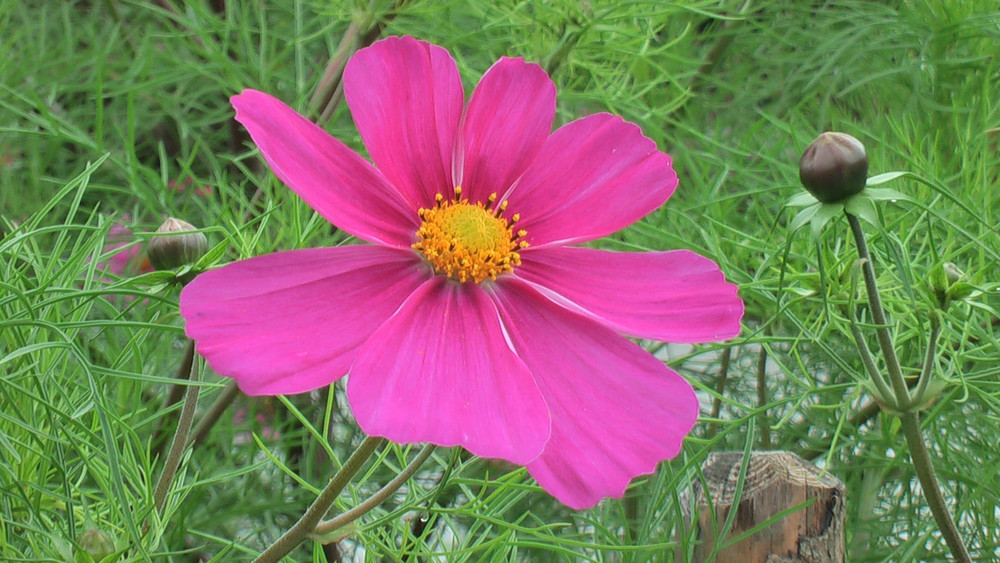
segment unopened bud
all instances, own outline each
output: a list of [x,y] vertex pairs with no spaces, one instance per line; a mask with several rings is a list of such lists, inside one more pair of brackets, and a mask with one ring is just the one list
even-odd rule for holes
[[947,262],[943,264],[943,269],[947,280],[950,285],[964,280],[965,274],[958,266],[951,262]]
[[92,528],[79,535],[76,541],[77,545],[90,556],[93,561],[98,562],[115,553],[116,550],[113,539],[105,532],[99,529]]
[[864,146],[859,140],[845,133],[833,132],[824,132],[811,144],[805,149],[800,164],[799,178],[805,188],[820,202],[829,203],[841,201],[862,191],[866,185],[868,169],[868,160]]
[[194,263],[208,251],[208,244],[206,236],[199,232],[190,232],[198,230],[193,226],[185,221],[170,217],[155,231],[159,236],[154,236],[150,241],[147,248],[148,257],[155,268],[161,270],[177,268],[181,266]]

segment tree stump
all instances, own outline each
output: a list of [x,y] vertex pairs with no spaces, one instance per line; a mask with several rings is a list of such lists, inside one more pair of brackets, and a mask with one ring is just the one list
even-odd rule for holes
[[[790,452],[755,452],[751,454],[741,496],[735,499],[744,454],[737,452],[710,454],[702,468],[708,495],[700,483],[696,483],[693,492],[693,523],[697,525],[700,543],[695,547],[693,562],[707,561],[715,551],[714,563],[843,563],[845,559],[845,486],[839,479],[821,471],[800,457]],[[779,513],[797,506],[801,507],[741,540],[725,547],[732,540],[772,519]],[[723,539],[718,538],[735,502],[737,512],[730,528]]]

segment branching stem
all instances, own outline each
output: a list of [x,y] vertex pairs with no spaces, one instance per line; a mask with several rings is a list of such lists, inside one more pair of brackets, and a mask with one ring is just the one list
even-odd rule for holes
[[[915,472],[923,490],[929,507],[952,554],[956,561],[971,563],[971,559],[948,508],[936,476],[933,464],[920,430],[919,416],[906,384],[904,380],[876,283],[873,264],[859,219],[847,212],[847,218],[859,252],[870,307],[879,344],[884,357],[891,386],[896,398],[898,409],[901,413],[901,427],[908,445]],[[935,348],[938,330],[932,329],[930,348]],[[930,373],[922,373],[922,382],[930,377]],[[929,362],[925,361],[924,370],[928,369]]]
[[432,444],[426,444],[418,454],[407,466],[403,471],[373,495],[354,508],[334,518],[319,523],[315,528],[315,534],[324,535],[349,524],[378,506],[399,489],[409,478],[413,476],[434,451],[437,447]]
[[297,522],[256,559],[254,563],[276,563],[314,532],[317,525],[345,487],[380,445],[385,442],[385,438],[373,437],[367,437],[348,459],[329,483]]

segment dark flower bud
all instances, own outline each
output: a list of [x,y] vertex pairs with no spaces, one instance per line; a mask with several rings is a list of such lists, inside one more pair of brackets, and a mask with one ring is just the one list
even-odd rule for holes
[[93,528],[83,532],[77,538],[76,543],[93,561],[98,562],[111,555],[116,553],[114,542],[108,534],[100,529]]
[[198,230],[193,226],[185,221],[170,217],[157,230],[158,236],[154,236],[150,241],[147,248],[148,257],[155,268],[160,270],[169,269],[174,269],[181,266],[194,263],[208,251],[208,244],[206,236],[199,232],[190,232]]
[[805,188],[819,201],[825,203],[839,202],[862,191],[867,183],[868,161],[864,145],[857,139],[845,133],[833,132],[824,132],[811,144],[805,149],[800,164],[799,177]]

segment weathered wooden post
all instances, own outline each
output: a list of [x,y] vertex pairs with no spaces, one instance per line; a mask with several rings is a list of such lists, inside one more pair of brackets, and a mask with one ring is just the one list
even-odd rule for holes
[[[843,563],[845,559],[845,486],[838,478],[823,473],[813,465],[791,452],[755,452],[751,454],[740,497],[735,498],[744,454],[739,452],[710,454],[702,469],[705,479],[704,488],[700,482],[695,484],[691,505],[693,509],[691,524],[698,526],[699,545],[695,546],[693,562],[707,561],[715,550],[715,563]],[[797,506],[801,507],[741,540],[723,548],[727,543],[766,522],[782,512]],[[722,539],[718,537],[732,509],[737,511],[731,527]]]

